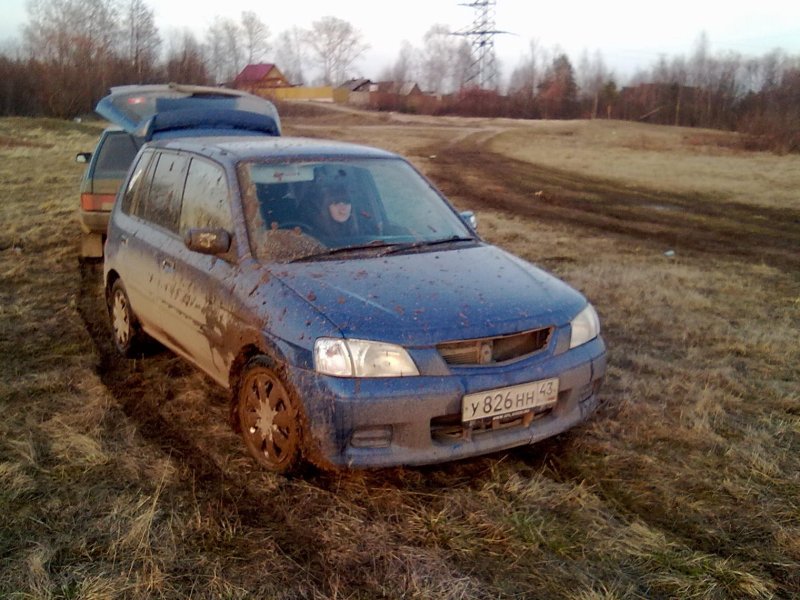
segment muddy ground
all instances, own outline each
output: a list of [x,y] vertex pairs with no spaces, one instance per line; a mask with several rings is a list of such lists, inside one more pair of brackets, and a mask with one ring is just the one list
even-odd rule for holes
[[[287,133],[370,143],[404,153],[462,208],[475,210],[484,237],[558,274],[585,293],[600,310],[611,364],[600,411],[586,424],[547,442],[485,457],[423,468],[331,473],[310,470],[301,477],[286,478],[261,472],[246,456],[241,442],[227,425],[228,395],[173,354],[154,344],[144,359],[122,360],[113,350],[97,264],[78,264],[74,210],[79,170],[67,163],[36,175],[25,174],[92,143],[96,129],[30,121],[0,122],[1,139],[21,140],[7,151],[2,181],[8,199],[2,213],[7,228],[0,240],[0,346],[3,356],[0,438],[0,595],[18,597],[530,598],[793,598],[800,590],[800,403],[797,335],[800,330],[800,205],[775,201],[747,203],[721,193],[695,192],[592,175],[567,162],[558,168],[498,153],[497,140],[547,140],[537,124],[497,120],[437,118],[282,107]],[[774,162],[763,155],[732,155],[716,132],[705,132],[711,146],[688,149],[723,160]],[[671,152],[685,151],[682,132],[665,148],[664,129],[642,127],[634,135],[658,138],[657,158],[669,163]]]

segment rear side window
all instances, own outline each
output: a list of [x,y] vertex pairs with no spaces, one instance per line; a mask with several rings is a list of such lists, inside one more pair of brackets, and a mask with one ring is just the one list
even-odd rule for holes
[[151,152],[144,152],[139,158],[130,178],[122,198],[120,209],[124,214],[134,214],[136,200],[147,188],[147,183],[150,178],[147,173],[152,174],[152,169],[147,169],[153,155]]
[[125,132],[115,132],[107,134],[98,150],[98,154],[94,169],[94,178],[105,178],[120,179],[125,176],[139,149],[139,145],[133,136]]
[[205,160],[193,158],[190,165],[183,195],[180,232],[183,236],[190,228],[221,228],[232,232],[232,222],[228,198],[228,186],[224,170],[218,165]]
[[154,171],[149,193],[142,203],[140,201],[140,210],[136,211],[141,217],[170,231],[177,233],[179,226],[182,193],[189,161],[185,156],[169,153],[161,153]]

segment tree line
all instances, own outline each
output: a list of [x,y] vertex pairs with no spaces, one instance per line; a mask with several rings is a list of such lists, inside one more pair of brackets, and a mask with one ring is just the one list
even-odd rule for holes
[[649,68],[640,69],[621,86],[619,78],[606,66],[601,53],[583,54],[575,67],[564,51],[543,49],[533,40],[513,71],[505,90],[482,90],[466,87],[435,109],[437,113],[538,119],[611,118],[670,125],[722,129],[744,133],[742,143],[748,147],[773,150],[781,153],[800,152],[800,56],[791,56],[778,49],[759,57],[750,57],[731,52],[712,55],[706,34],[701,34],[690,56],[661,57]]
[[[451,35],[448,26],[437,23],[428,30],[419,48],[404,41],[395,60],[378,74],[378,80],[416,81],[424,91],[439,94],[441,101],[429,105],[435,113],[553,119],[586,118],[612,118],[741,131],[756,144],[784,152],[800,152],[800,58],[777,50],[756,58],[733,53],[711,54],[707,37],[702,34],[689,56],[663,57],[623,82],[605,64],[601,53],[583,54],[575,65],[562,50],[541,48],[533,39],[502,89],[483,90],[472,87],[473,65],[467,40]],[[336,85],[359,74],[356,61],[368,47],[360,31],[347,22],[329,15],[313,22],[309,29],[294,27],[276,34],[253,12],[243,12],[238,20],[218,16],[201,38],[188,29],[171,31],[164,38],[156,26],[153,11],[143,0],[30,0],[21,44],[0,54],[0,115],[42,115],[67,118],[88,113],[113,84],[176,82],[218,85],[230,83],[247,63],[274,62],[291,83]],[[403,103],[392,103],[392,110],[404,109]],[[419,103],[404,108],[420,111]]]
[[278,34],[273,45],[271,29],[252,11],[243,12],[239,20],[217,17],[201,39],[189,29],[171,31],[165,39],[156,27],[153,10],[142,0],[29,0],[28,20],[23,29],[21,43],[0,52],[0,115],[43,115],[64,118],[90,113],[97,102],[111,86],[136,83],[160,83],[172,81],[193,84],[228,85],[246,65],[267,60],[276,64],[293,84],[304,84],[311,69],[317,73],[314,83],[333,84],[345,78],[354,62],[367,48],[361,33],[346,21],[330,16],[320,18],[307,30],[296,27]]

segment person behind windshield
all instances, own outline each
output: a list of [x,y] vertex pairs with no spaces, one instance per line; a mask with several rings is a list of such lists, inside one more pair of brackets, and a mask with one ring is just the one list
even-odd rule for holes
[[331,184],[323,187],[321,193],[321,201],[320,212],[317,225],[317,229],[324,241],[338,245],[346,238],[357,233],[358,229],[351,202],[347,192],[347,188],[342,184]]

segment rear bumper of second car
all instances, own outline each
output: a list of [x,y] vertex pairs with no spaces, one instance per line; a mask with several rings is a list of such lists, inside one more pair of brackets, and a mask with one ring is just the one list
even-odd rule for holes
[[81,209],[79,212],[79,222],[84,233],[89,234],[105,234],[107,229],[110,216],[110,211],[88,211]]
[[[601,337],[588,344],[542,361],[527,361],[490,369],[459,369],[450,375],[378,379],[347,379],[322,376],[310,371],[294,370],[291,378],[304,400],[312,443],[312,457],[326,464],[344,467],[376,467],[429,464],[480,455],[532,443],[558,434],[582,422],[597,408],[599,388],[606,372],[606,350]],[[465,394],[536,381],[553,377],[559,378],[559,391],[557,403],[545,412],[498,429],[478,430],[463,426],[460,419],[462,398]]]

